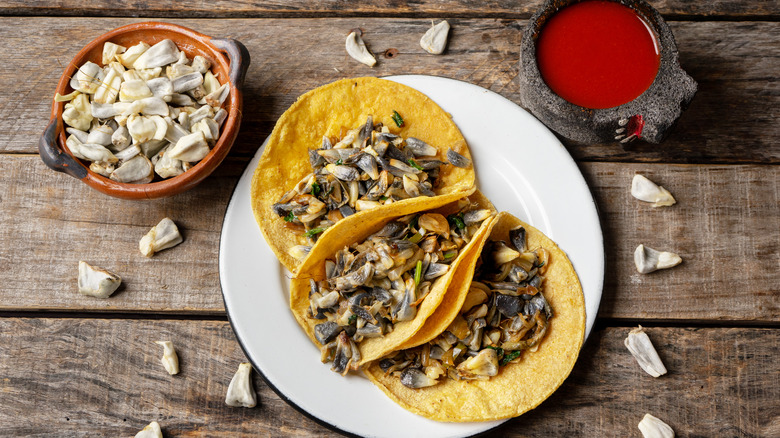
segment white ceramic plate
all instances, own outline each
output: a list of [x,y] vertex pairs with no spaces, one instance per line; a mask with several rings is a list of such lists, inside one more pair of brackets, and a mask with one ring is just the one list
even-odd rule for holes
[[[296,323],[289,309],[289,274],[278,262],[263,238],[253,216],[250,203],[250,182],[262,152],[262,146],[241,177],[226,211],[220,243],[219,266],[223,296],[231,324],[248,358],[276,392],[300,411],[321,423],[350,434],[379,437],[415,436],[428,437],[452,437],[473,435],[495,427],[503,421],[480,423],[438,423],[410,413],[397,405],[366,379],[360,376],[341,377],[319,361],[319,352]],[[445,78],[409,75],[388,78],[420,90],[451,114],[470,146],[480,188],[499,210],[506,210],[542,231],[558,243],[571,259],[583,285],[587,316],[586,337],[592,328],[601,297],[604,274],[604,254],[602,234],[595,203],[575,162],[553,134],[530,114],[512,102],[493,92],[471,84]]]

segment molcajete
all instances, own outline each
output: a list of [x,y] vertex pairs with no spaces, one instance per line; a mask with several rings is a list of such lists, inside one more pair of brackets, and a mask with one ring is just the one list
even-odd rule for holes
[[[566,138],[584,143],[608,142],[615,141],[626,143],[640,138],[651,143],[660,143],[669,133],[671,128],[697,92],[697,83],[680,67],[677,48],[673,34],[658,12],[643,0],[548,0],[532,17],[524,32],[521,44],[520,77],[520,95],[522,104],[547,126]],[[628,8],[646,25],[658,48],[658,67],[654,79],[638,96],[622,104],[606,108],[590,108],[570,102],[553,91],[540,70],[539,53],[539,39],[546,26],[562,9],[579,2],[578,7],[588,3],[620,4]],[[624,59],[617,55],[616,62],[636,62],[631,59]],[[615,32],[611,38],[618,38]],[[628,64],[626,72],[632,68]],[[613,66],[609,72],[614,73]],[[593,90],[587,90],[593,95]]]

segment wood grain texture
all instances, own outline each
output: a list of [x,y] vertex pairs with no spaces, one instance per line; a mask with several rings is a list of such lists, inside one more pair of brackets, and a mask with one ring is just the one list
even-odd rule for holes
[[[159,422],[167,436],[331,436],[335,435],[286,405],[255,373],[254,384],[258,394],[258,408],[232,408],[223,404],[227,386],[239,363],[246,360],[228,324],[220,321],[188,321],[41,319],[0,319],[0,436],[57,437],[90,436],[130,436],[153,419]],[[636,425],[648,411],[671,425],[679,436],[709,436],[768,437],[780,434],[780,364],[774,355],[780,346],[780,329],[711,329],[651,328],[647,330],[670,373],[655,380],[642,371],[622,344],[629,328],[618,327],[594,331],[570,377],[554,395],[535,410],[502,426],[494,433],[514,437],[581,436],[640,436]],[[169,377],[159,362],[161,348],[152,342],[161,339],[173,340],[181,361],[181,374]]]
[[[250,155],[270,132],[279,116],[304,92],[337,79],[364,75],[425,74],[449,77],[477,84],[519,103],[518,79],[519,44],[525,20],[483,19],[455,19],[447,51],[441,56],[428,55],[419,47],[419,38],[430,25],[427,19],[390,19],[357,17],[329,19],[274,19],[170,20],[211,35],[233,37],[247,44],[253,60],[247,75],[242,127],[232,155]],[[577,160],[600,161],[697,163],[780,163],[780,123],[780,85],[773,73],[780,70],[780,22],[679,22],[671,24],[679,46],[682,65],[699,82],[700,90],[670,136],[661,146],[639,143],[625,147],[615,144],[579,145],[567,143],[568,149]],[[0,68],[0,77],[13,86],[0,88],[0,118],[5,128],[0,133],[0,153],[35,153],[38,137],[48,123],[52,95],[63,68],[83,45],[104,31],[138,20],[102,18],[5,18],[0,18],[0,37],[8,43],[0,46],[0,57],[6,60]],[[365,29],[364,39],[379,61],[373,70],[350,59],[344,51],[344,36],[355,26]],[[381,54],[393,47],[400,53],[391,59]]]
[[[128,202],[102,195],[69,176],[52,172],[34,155],[0,156],[0,203],[0,310],[44,310],[199,313],[223,313],[218,271],[218,250],[223,214],[246,160],[229,159],[196,189],[170,199],[146,202]],[[780,166],[739,166],[582,163],[581,168],[596,198],[601,215],[607,255],[607,272],[600,316],[612,318],[707,319],[765,321],[780,322],[780,303],[776,298],[780,284],[780,248],[776,234],[780,226]],[[76,290],[77,263],[80,259],[114,271],[124,278],[124,286],[112,297],[106,300],[80,296]],[[181,226],[185,242],[146,260],[138,250],[138,240],[165,215]],[[633,251],[640,242],[656,249],[678,252],[684,261],[680,267],[645,275],[638,274],[633,265]],[[670,190],[679,202],[674,207],[655,209],[630,197],[630,184],[635,172],[642,173]]]
[[[74,178],[51,171],[37,157],[0,155],[0,161],[8,173],[0,182],[0,215],[3,225],[0,229],[0,295],[10,298],[0,308],[13,308],[114,311],[118,310],[223,313],[223,308],[218,269],[218,248],[223,216],[237,179],[246,163],[229,160],[193,190],[172,198],[150,201],[129,201],[112,198],[94,190]],[[79,295],[76,284],[79,260],[113,271],[122,277],[123,285],[109,300],[102,300]],[[176,222],[184,238],[182,244],[146,259],[138,249],[139,239],[164,217],[170,217]]]
[[[606,317],[624,317],[658,319],[736,319],[780,321],[780,303],[777,299],[780,288],[780,168],[776,166],[713,166],[588,163],[581,167],[596,199],[601,216],[606,250],[606,282],[599,315]],[[644,275],[637,272],[633,260],[633,252],[640,243],[655,249],[678,253],[684,261],[677,267]],[[678,203],[670,207],[655,208],[630,196],[631,181],[635,173],[642,174],[670,191]]]
[[[498,17],[527,18],[541,6],[542,0],[519,2],[496,0],[476,3],[468,0],[457,0],[401,2],[389,0],[350,2],[339,0],[244,1],[220,0],[205,2],[191,0],[150,2],[142,0],[109,1],[102,0],[85,3],[77,0],[54,1],[40,0],[29,1],[17,0],[5,0],[0,3],[0,13],[10,15],[67,15],[177,17],[328,17],[351,16],[429,16],[437,18],[487,16]],[[774,2],[752,2],[746,3],[733,0],[716,0],[704,2],[693,2],[682,0],[659,0],[650,3],[668,18],[726,17],[731,19],[749,17],[770,17],[780,15],[780,7]]]

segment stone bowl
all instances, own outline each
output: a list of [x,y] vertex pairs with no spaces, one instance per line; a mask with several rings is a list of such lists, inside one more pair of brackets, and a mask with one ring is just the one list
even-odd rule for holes
[[45,164],[53,170],[65,173],[80,180],[94,189],[111,196],[127,199],[154,199],[172,196],[192,188],[212,173],[228,154],[238,133],[241,121],[243,83],[250,61],[250,56],[245,46],[237,40],[222,38],[213,38],[182,26],[160,22],[142,22],[119,27],[100,36],[81,49],[66,67],[56,89],[57,94],[65,95],[73,91],[70,86],[70,78],[76,73],[77,67],[89,60],[101,65],[103,44],[108,41],[127,47],[134,45],[142,41],[152,45],[166,38],[172,40],[190,59],[199,54],[212,62],[211,71],[220,78],[227,78],[230,84],[230,95],[223,105],[228,114],[220,129],[220,136],[207,156],[190,169],[177,176],[144,184],[119,183],[89,170],[89,164],[73,156],[66,146],[66,135],[62,118],[65,102],[53,102],[50,122],[39,141],[39,153]]
[[697,91],[697,83],[680,67],[677,47],[672,32],[659,13],[644,0],[611,0],[631,8],[650,25],[658,41],[660,52],[660,63],[658,73],[650,87],[634,100],[616,107],[604,109],[590,109],[570,103],[553,92],[541,77],[536,58],[536,42],[545,23],[559,10],[579,0],[547,0],[540,9],[533,15],[523,33],[519,74],[521,103],[547,126],[562,136],[580,143],[619,142],[626,143],[639,139],[652,143],[660,143],[667,136],[682,112],[688,105]]

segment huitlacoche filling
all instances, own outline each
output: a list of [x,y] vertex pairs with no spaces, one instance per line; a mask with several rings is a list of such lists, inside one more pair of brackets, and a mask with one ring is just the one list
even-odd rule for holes
[[423,196],[435,196],[441,165],[451,165],[467,168],[472,165],[469,159],[450,149],[441,158],[438,149],[414,137],[403,138],[390,132],[389,128],[381,123],[374,124],[373,117],[369,115],[364,125],[347,131],[339,138],[324,137],[321,147],[309,150],[309,159],[312,171],[281,197],[272,207],[273,211],[289,223],[288,227],[308,238],[312,245],[322,232],[340,220],[357,212],[401,200]]
[[315,336],[322,346],[321,357],[323,362],[333,361],[332,371],[344,374],[359,367],[360,354],[357,344],[368,338],[384,336],[392,331],[395,324],[415,318],[419,305],[441,277],[449,271],[450,265],[473,237],[482,223],[493,215],[492,211],[473,207],[465,200],[460,211],[447,217],[437,213],[428,213],[409,215],[390,222],[363,242],[346,247],[325,262],[326,279],[318,282],[311,280],[307,317],[320,321],[315,326]]
[[443,333],[433,340],[418,347],[401,351],[381,360],[379,366],[386,374],[398,377],[403,385],[414,389],[436,385],[446,378],[457,380],[486,380],[498,374],[502,366],[519,361],[524,351],[536,351],[548,329],[552,311],[543,294],[544,273],[549,259],[549,252],[542,247],[531,251],[526,248],[525,229],[520,227],[510,231],[510,243],[502,241],[488,241],[483,250],[480,262],[461,311]]

